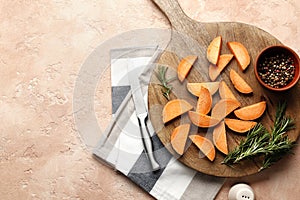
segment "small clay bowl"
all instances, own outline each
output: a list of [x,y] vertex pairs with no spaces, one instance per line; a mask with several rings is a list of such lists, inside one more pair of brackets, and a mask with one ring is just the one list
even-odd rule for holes
[[300,64],[299,56],[290,48],[286,46],[280,45],[276,45],[274,46],[270,46],[262,50],[258,55],[256,59],[254,69],[256,78],[260,83],[262,85],[266,88],[273,91],[285,91],[291,89],[295,85],[296,85],[299,79],[300,75],[299,62]]

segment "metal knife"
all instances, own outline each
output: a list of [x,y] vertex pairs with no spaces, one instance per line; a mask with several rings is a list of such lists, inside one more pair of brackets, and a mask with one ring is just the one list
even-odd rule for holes
[[[147,123],[148,113],[145,105],[140,83],[138,78],[140,74],[141,70],[133,69],[134,65],[133,63],[129,63],[128,68],[129,73],[128,75],[131,88],[131,91],[135,107],[135,110],[138,121],[140,131],[144,149],[149,160],[153,171],[160,169],[160,167],[154,156],[153,151],[153,147],[149,130],[147,126]],[[139,69],[141,68],[140,66]]]

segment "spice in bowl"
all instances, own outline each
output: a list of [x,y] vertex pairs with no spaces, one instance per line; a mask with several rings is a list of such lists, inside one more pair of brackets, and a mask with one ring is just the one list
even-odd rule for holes
[[280,88],[284,87],[290,83],[293,79],[295,72],[294,59],[293,61],[292,57],[285,53],[277,53],[277,54],[264,57],[259,64],[257,70],[258,70],[258,74],[263,82],[270,86],[274,88]]
[[288,47],[280,45],[268,47],[261,51],[257,57],[255,64],[255,74],[259,82],[265,87],[271,90],[278,91],[282,91],[287,90],[294,86],[298,82],[300,74],[299,73],[299,57],[293,50]]

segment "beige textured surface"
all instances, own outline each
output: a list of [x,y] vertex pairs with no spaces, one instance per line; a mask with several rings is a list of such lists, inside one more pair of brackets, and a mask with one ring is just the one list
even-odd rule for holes
[[[168,27],[168,22],[156,7],[148,0],[115,0],[107,1],[85,0],[57,0],[53,1],[39,0],[34,1],[0,0],[0,114],[2,123],[0,135],[0,199],[143,199],[153,199],[121,175],[94,160],[84,148],[80,141],[73,121],[72,110],[72,96],[76,77],[81,65],[94,48],[107,39],[119,33],[133,29],[155,27]],[[245,1],[231,0],[227,1],[199,0],[179,0],[188,15],[195,19],[203,21],[237,21],[249,23],[258,26],[271,33],[287,45],[300,52],[299,22],[300,18],[300,2],[295,0]],[[298,145],[294,155],[286,158],[273,168],[264,172],[259,176],[255,176],[239,179],[230,179],[219,194],[217,199],[226,199],[229,186],[233,183],[241,181],[249,182],[254,188],[259,199],[295,199],[300,190],[297,183],[300,178],[300,172],[297,168],[300,164],[300,149]],[[106,117],[99,123],[103,129],[109,120],[110,98],[97,98],[97,104],[102,108],[96,108],[98,117]],[[101,97],[101,92],[109,91],[108,86],[99,90],[97,96]],[[102,80],[108,84],[109,78]]]

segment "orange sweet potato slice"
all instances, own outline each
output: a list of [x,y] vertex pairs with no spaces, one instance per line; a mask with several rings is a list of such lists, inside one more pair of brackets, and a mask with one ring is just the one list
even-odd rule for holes
[[214,107],[212,109],[211,116],[214,118],[221,120],[227,116],[229,114],[236,109],[241,105],[239,101],[232,99],[221,99],[220,101],[216,103]]
[[231,51],[234,55],[240,67],[243,71],[249,66],[250,62],[250,57],[248,52],[244,45],[239,42],[234,41],[232,42],[227,42],[227,45]]
[[178,78],[182,83],[183,81],[186,77],[191,69],[193,65],[197,59],[197,56],[195,55],[190,55],[188,56],[187,56],[181,60],[177,68],[177,72]]
[[194,95],[199,97],[200,93],[201,86],[207,88],[209,91],[211,95],[215,94],[217,91],[219,87],[219,82],[202,82],[200,83],[187,83],[187,88],[190,93]]
[[208,139],[202,136],[198,135],[190,135],[189,137],[192,141],[200,150],[210,161],[213,161],[215,158],[215,154],[216,154],[214,146],[212,142]]
[[236,98],[229,87],[228,86],[224,81],[221,81],[219,87],[219,92],[221,99],[232,99],[237,100]]
[[180,155],[182,155],[184,153],[186,141],[189,133],[190,128],[190,124],[183,124],[181,125],[180,125],[173,130],[171,134],[171,144],[174,150]]
[[228,148],[226,135],[226,131],[224,121],[222,121],[214,128],[213,135],[213,142],[215,146],[218,150],[226,155],[228,154]]
[[204,87],[201,87],[200,90],[200,94],[197,102],[196,111],[197,112],[204,114],[210,113],[208,112],[210,111],[212,104],[212,97],[208,89]]
[[215,65],[211,64],[209,67],[209,76],[212,81],[215,81],[217,78],[228,64],[231,60],[233,58],[233,54],[222,54],[224,55],[220,55],[219,58],[217,65]]
[[253,90],[247,82],[234,70],[232,68],[230,71],[230,79],[235,88],[241,93],[248,94],[253,92]]
[[247,121],[235,119],[227,118],[225,118],[225,123],[229,129],[233,130],[234,131],[240,133],[244,133],[252,129],[257,123],[258,122],[252,121]]
[[207,49],[207,53],[206,55],[209,62],[215,65],[217,64],[219,57],[221,49],[222,43],[222,37],[220,36],[218,36],[212,40]]
[[254,120],[260,117],[264,112],[266,108],[266,101],[262,101],[248,106],[246,106],[234,111],[234,114],[240,119],[248,121],[249,120]]
[[192,111],[189,111],[188,114],[190,119],[193,124],[199,127],[206,128],[212,127],[218,124],[221,121],[218,119],[213,117],[200,113]]
[[162,112],[163,122],[166,123],[179,116],[183,114],[192,109],[193,109],[193,106],[191,105],[186,101],[182,99],[173,99],[175,100],[170,100],[164,107]]

